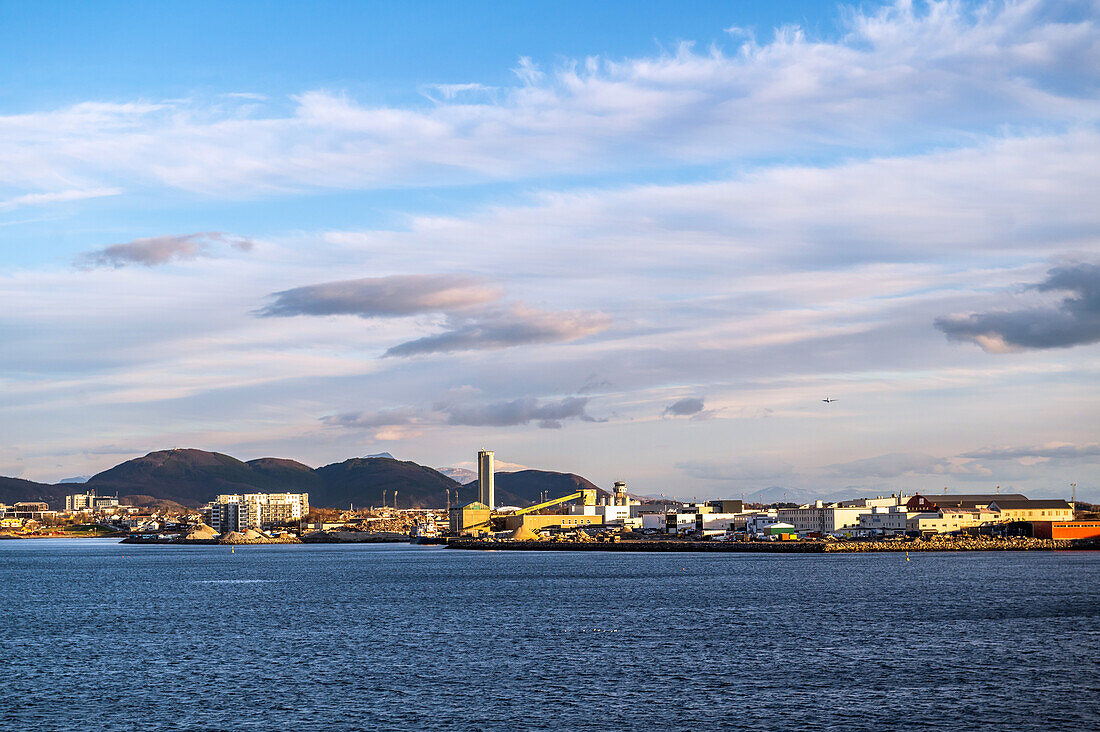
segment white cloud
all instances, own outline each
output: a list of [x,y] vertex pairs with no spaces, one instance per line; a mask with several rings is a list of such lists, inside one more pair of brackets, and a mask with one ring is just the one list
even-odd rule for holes
[[61,191],[24,194],[0,201],[0,211],[6,211],[26,206],[68,202],[120,195],[123,191],[119,188],[94,188],[90,189],[73,189]]
[[440,88],[443,94],[429,109],[369,106],[336,92],[313,90],[298,95],[289,116],[258,108],[255,99],[222,98],[213,104],[197,100],[113,104],[89,102],[58,110],[0,117],[0,189],[51,190],[62,182],[126,181],[128,187],[146,183],[222,195],[247,196],[306,188],[353,188],[521,178],[561,172],[597,172],[614,168],[754,159],[769,154],[890,152],[920,144],[957,144],[1004,125],[1058,129],[1096,121],[1100,104],[1092,92],[1100,76],[1100,51],[1095,14],[1086,9],[1077,20],[1055,20],[1047,2],[988,3],[972,11],[953,1],[920,7],[903,2],[867,13],[851,12],[841,40],[814,40],[798,29],[783,28],[767,43],[746,42],[734,51],[696,51],[687,43],[668,54],[620,60],[594,59],[546,70],[524,57],[515,69],[520,84],[478,102],[458,93],[479,89],[477,82]]

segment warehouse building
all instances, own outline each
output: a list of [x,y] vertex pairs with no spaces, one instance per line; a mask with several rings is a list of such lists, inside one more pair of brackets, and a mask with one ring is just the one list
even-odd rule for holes
[[484,534],[489,532],[491,527],[490,523],[491,511],[488,505],[479,501],[473,501],[464,505],[451,508],[449,518],[449,532],[456,536],[468,536]]

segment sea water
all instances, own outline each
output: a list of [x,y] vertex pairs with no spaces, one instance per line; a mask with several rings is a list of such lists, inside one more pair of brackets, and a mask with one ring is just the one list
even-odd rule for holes
[[1100,552],[953,553],[826,555],[466,551],[405,545],[135,546],[93,539],[0,541],[0,728],[129,730],[134,729],[578,729],[1021,729],[1100,729]]

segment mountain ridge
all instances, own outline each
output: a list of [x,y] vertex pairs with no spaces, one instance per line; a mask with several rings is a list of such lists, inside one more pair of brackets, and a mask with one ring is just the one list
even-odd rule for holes
[[[118,495],[121,502],[149,506],[180,504],[194,509],[213,499],[217,494],[234,493],[279,492],[309,493],[311,507],[336,508],[394,505],[395,496],[399,508],[438,508],[447,505],[448,496],[453,504],[477,499],[476,481],[463,484],[428,466],[381,455],[355,457],[315,468],[289,458],[265,457],[244,461],[226,454],[189,448],[156,451],[127,460],[90,477],[85,484],[47,484],[16,478],[0,478],[0,502],[9,503],[27,500],[44,500],[54,508],[63,508],[65,495],[92,490],[102,495]],[[569,494],[584,486],[594,488],[602,495],[610,495],[579,475],[549,471],[521,471],[512,473],[496,473],[496,495],[498,504],[526,506],[539,502],[544,492],[551,499]]]

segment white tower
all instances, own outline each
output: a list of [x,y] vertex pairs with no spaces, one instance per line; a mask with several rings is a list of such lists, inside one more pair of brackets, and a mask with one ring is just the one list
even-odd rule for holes
[[479,493],[478,500],[487,506],[491,509],[495,507],[494,482],[494,451],[482,450],[478,454],[478,477]]
[[614,484],[615,492],[615,505],[620,506],[625,506],[629,505],[629,500],[626,491],[626,482],[619,481]]

